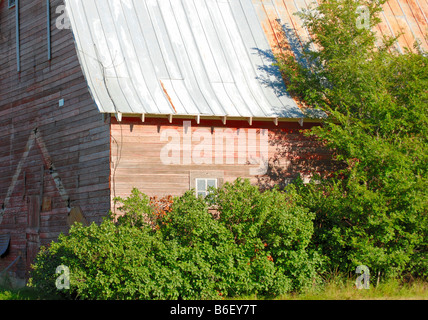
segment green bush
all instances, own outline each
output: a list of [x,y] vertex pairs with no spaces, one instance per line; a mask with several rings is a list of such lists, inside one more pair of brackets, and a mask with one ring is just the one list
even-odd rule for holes
[[[413,49],[407,48],[401,53],[395,49],[396,38],[380,37],[374,32],[376,26],[381,20],[383,0],[356,1],[352,0],[319,0],[315,10],[301,11],[299,15],[312,37],[298,59],[285,46],[283,55],[278,56],[278,64],[288,82],[287,89],[307,105],[321,109],[326,115],[322,126],[313,127],[307,134],[323,142],[332,151],[335,164],[341,169],[333,174],[327,173],[314,184],[299,187],[299,193],[302,197],[301,205],[316,213],[315,233],[312,245],[317,246],[329,260],[329,269],[353,273],[358,265],[366,265],[374,275],[397,277],[406,273],[417,277],[427,275],[428,185],[428,117],[428,56],[416,43]],[[358,7],[365,5],[369,17],[363,19],[371,26],[367,28],[355,27],[360,18]]]
[[70,290],[60,292],[66,298],[93,299],[152,299],[161,298],[172,299],[177,298],[179,294],[177,290],[181,279],[174,269],[168,268],[168,264],[173,264],[177,257],[177,251],[169,244],[164,244],[158,234],[151,232],[146,228],[139,228],[128,225],[116,225],[112,219],[106,219],[99,225],[93,224],[88,227],[74,225],[67,236],[61,235],[57,242],[53,242],[48,248],[42,248],[33,267],[30,285],[50,293],[59,293],[54,283],[58,276],[55,272],[58,265],[66,265],[70,270]]
[[412,203],[406,203],[405,198],[412,196],[419,196],[415,189],[412,193],[394,194],[388,197],[385,190],[370,190],[366,185],[357,183],[351,178],[342,180],[329,180],[319,184],[299,185],[299,192],[302,197],[299,204],[316,212],[314,235],[311,245],[318,248],[327,259],[326,268],[330,270],[338,270],[345,273],[354,273],[357,265],[365,265],[369,267],[371,274],[377,277],[400,277],[407,274],[417,277],[424,277],[428,274],[426,257],[427,251],[426,235],[428,222],[422,206],[418,206],[416,200]]
[[[107,218],[99,225],[93,224],[88,227],[74,224],[68,235],[62,235],[47,248],[42,249],[34,263],[30,285],[51,293],[59,292],[55,285],[57,266],[64,265],[70,268],[70,289],[60,293],[67,298],[93,299],[214,299],[247,295],[280,295],[292,291],[301,291],[311,286],[317,279],[317,271],[320,265],[320,257],[307,249],[313,233],[313,214],[296,205],[296,191],[291,187],[286,193],[275,190],[261,192],[247,181],[238,180],[232,184],[227,183],[222,188],[213,191],[207,199],[196,197],[192,191],[176,198],[165,208],[159,211],[159,203],[155,203],[135,189],[128,199],[118,199],[123,205],[120,209],[126,214],[115,220],[112,216]],[[209,208],[215,208],[220,215],[215,219]]]
[[[317,271],[321,265],[321,258],[315,250],[307,251],[314,231],[313,226],[314,214],[302,206],[296,205],[301,200],[292,184],[284,191],[280,191],[276,188],[262,192],[255,186],[251,185],[248,180],[238,180],[233,184],[227,184],[222,188],[214,191],[209,197],[212,205],[216,206],[220,213],[219,222],[232,232],[236,245],[249,257],[254,256],[253,264],[255,268],[259,262],[261,269],[252,273],[254,285],[266,293],[279,294],[292,290],[304,290],[312,285],[317,279]],[[261,277],[263,268],[269,273]]]

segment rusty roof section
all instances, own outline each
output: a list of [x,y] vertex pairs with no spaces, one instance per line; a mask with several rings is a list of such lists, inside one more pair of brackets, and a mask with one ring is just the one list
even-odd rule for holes
[[[389,0],[383,6],[383,10],[380,15],[382,22],[375,26],[373,30],[380,36],[397,36],[402,33],[396,44],[398,51],[403,52],[406,47],[415,52],[413,46],[416,40],[424,51],[428,51],[428,0]],[[270,44],[275,51],[280,50],[279,46],[283,40],[283,34],[287,36],[287,41],[293,50],[297,55],[302,45],[308,39],[309,35],[308,31],[304,28],[301,19],[294,14],[304,9],[308,9],[312,4],[317,3],[312,0],[252,0],[254,6],[256,10],[263,28],[268,38]]]
[[[309,40],[310,36],[308,30],[304,27],[301,19],[295,14],[303,9],[308,9],[318,2],[312,0],[252,0],[254,6],[256,10],[263,29],[274,52],[280,54],[285,47],[291,51],[298,60],[303,48],[303,44]],[[428,53],[428,0],[389,0],[383,6],[383,10],[380,15],[381,22],[372,29],[379,36],[379,40],[383,36],[390,36],[395,37],[401,34],[395,44],[398,51],[403,53],[405,47],[414,52],[417,50],[413,47],[416,41],[419,47]],[[311,108],[295,97],[294,99],[299,108],[307,113],[311,112]]]

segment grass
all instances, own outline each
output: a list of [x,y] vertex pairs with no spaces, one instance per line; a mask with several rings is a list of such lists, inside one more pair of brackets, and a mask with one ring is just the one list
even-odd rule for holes
[[9,300],[59,300],[61,299],[57,296],[49,296],[32,288],[24,287],[25,288],[17,289],[8,289],[0,288],[0,301]]
[[393,279],[382,281],[377,285],[370,284],[369,289],[357,289],[355,283],[355,279],[333,278],[335,279],[326,280],[322,286],[301,294],[289,294],[279,297],[279,299],[290,300],[376,300],[428,300],[428,283],[421,280],[415,280],[410,283]]
[[49,296],[33,288],[27,287],[16,289],[12,289],[9,283],[3,279],[3,281],[0,281],[0,301],[9,300],[58,300],[58,296]]
[[[304,293],[290,293],[275,298],[275,300],[428,300],[428,282],[418,279],[411,282],[406,282],[395,279],[382,281],[377,285],[370,284],[369,289],[357,289],[355,283],[355,279],[346,278],[338,276],[329,279],[325,279],[322,285],[311,289]],[[256,300],[264,298],[252,295],[238,298],[245,300]]]
[[[275,298],[275,300],[428,300],[428,282],[420,280],[414,280],[410,282],[405,282],[393,279],[380,282],[377,286],[370,284],[370,289],[357,289],[355,285],[355,279],[336,277],[325,280],[321,286],[314,288],[305,293],[296,294],[292,293]],[[4,289],[0,288],[0,300],[55,300],[59,297],[48,297],[34,289],[26,287],[18,290]],[[250,296],[236,298],[239,300],[255,300],[262,299],[264,297]]]
[[28,288],[16,289],[15,290],[11,289],[4,289],[0,288],[0,301],[3,300],[42,300],[46,299],[36,291],[32,289]]

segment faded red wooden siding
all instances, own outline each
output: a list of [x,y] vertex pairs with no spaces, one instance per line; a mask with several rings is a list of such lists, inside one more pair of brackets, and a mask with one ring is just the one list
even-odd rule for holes
[[[11,269],[17,277],[25,276],[25,265],[29,263],[26,253],[32,254],[34,247],[47,244],[56,239],[60,232],[67,232],[69,228],[67,223],[68,205],[64,198],[64,194],[70,198],[69,207],[80,207],[89,222],[100,220],[110,209],[109,172],[110,141],[109,124],[104,121],[90,95],[78,61],[72,34],[70,30],[60,30],[55,27],[55,20],[59,17],[54,10],[64,2],[57,0],[51,0],[52,60],[48,61],[46,21],[46,3],[42,1],[20,0],[21,72],[16,71],[15,30],[15,9],[8,9],[6,0],[0,3],[0,208],[7,201],[6,210],[0,225],[0,233],[11,233],[11,249],[9,255],[0,259],[0,272],[21,253],[22,260]],[[29,199],[41,196],[41,203],[45,200],[44,208],[40,213],[40,226],[37,232],[28,229]],[[6,199],[11,187],[14,175],[18,176],[10,197]],[[63,185],[65,193],[58,190],[58,180]],[[64,99],[66,104],[61,108],[58,104],[60,99]],[[24,152],[28,143],[32,146],[28,153]],[[31,144],[32,136],[36,129],[37,134]],[[56,171],[51,173],[51,162]],[[17,170],[21,162],[21,171]]]
[[[194,121],[190,122],[193,135],[197,130],[204,129],[212,134],[212,159],[211,164],[197,164],[192,157],[190,165],[182,159],[186,154],[183,150],[183,120],[174,119],[172,125],[166,119],[146,119],[145,124],[138,119],[126,118],[120,124],[113,118],[111,127],[112,143],[111,168],[112,180],[111,193],[112,199],[116,196],[126,197],[134,187],[150,196],[179,195],[190,189],[191,178],[198,174],[193,172],[222,172],[224,182],[233,181],[239,177],[248,178],[254,183],[264,187],[270,187],[276,184],[283,185],[301,173],[303,177],[308,177],[311,170],[322,172],[329,170],[331,165],[331,153],[320,145],[320,143],[304,136],[299,130],[311,128],[314,124],[304,124],[303,128],[297,122],[293,123],[280,122],[278,126],[265,122],[254,122],[251,127],[246,121],[229,121],[225,127],[221,121],[201,121],[199,125]],[[266,174],[257,176],[250,173],[250,169],[260,167],[257,165],[239,164],[238,159],[241,154],[237,152],[237,140],[235,140],[233,163],[228,164],[225,158],[216,162],[216,142],[215,135],[217,131],[227,129],[235,133],[239,130],[246,132],[247,142],[247,149],[255,146],[256,156],[260,156],[260,148],[263,144],[260,139],[260,132],[265,128],[268,132],[268,157],[270,165]],[[162,141],[162,133],[166,135],[165,130],[171,130],[179,135],[181,145],[180,164],[169,164],[162,156],[162,151],[171,141]],[[254,130],[257,138],[248,139],[249,130]],[[191,147],[193,151],[200,142],[194,140]],[[227,148],[224,142],[223,147],[223,156],[226,155]]]

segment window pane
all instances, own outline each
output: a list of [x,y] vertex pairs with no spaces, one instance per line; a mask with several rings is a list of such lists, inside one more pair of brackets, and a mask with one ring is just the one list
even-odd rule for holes
[[206,191],[207,189],[206,184],[206,180],[202,179],[197,179],[197,189],[198,193],[200,191]]
[[208,179],[207,182],[207,187],[212,187],[216,188],[217,186],[217,180],[215,179]]
[[206,193],[204,192],[198,192],[198,198],[200,196],[205,197],[206,195]]

